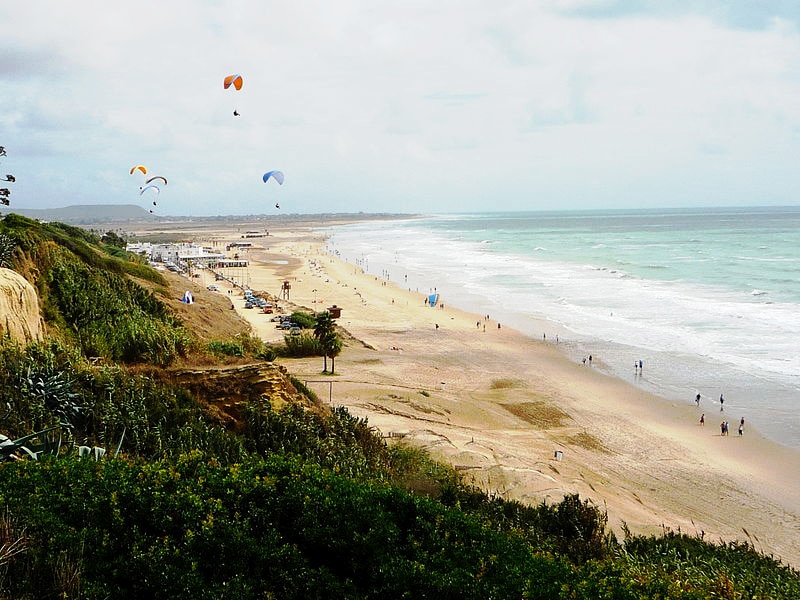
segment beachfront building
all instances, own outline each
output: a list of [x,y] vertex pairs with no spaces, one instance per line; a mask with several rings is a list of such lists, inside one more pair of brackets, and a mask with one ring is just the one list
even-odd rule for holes
[[215,252],[209,248],[191,243],[171,244],[154,244],[146,242],[143,243],[132,243],[127,245],[126,250],[148,257],[150,263],[162,263],[166,265],[175,265],[181,270],[189,270],[194,266],[199,264],[205,267],[208,263],[226,259],[224,254]]
[[181,261],[203,259],[208,261],[216,259],[224,259],[226,255],[219,253],[215,253],[212,249],[192,243],[168,244],[155,244],[147,242],[141,243],[129,243],[126,248],[128,251],[147,256],[151,262],[160,262],[164,263],[169,262],[177,263]]
[[226,280],[238,286],[244,286],[249,285],[248,260],[239,258],[238,254],[233,258],[229,258],[223,253],[215,252],[210,248],[191,243],[171,244],[156,244],[145,242],[127,244],[127,250],[147,257],[151,264],[160,265],[171,271],[193,275],[197,269],[207,269],[213,273],[217,280]]

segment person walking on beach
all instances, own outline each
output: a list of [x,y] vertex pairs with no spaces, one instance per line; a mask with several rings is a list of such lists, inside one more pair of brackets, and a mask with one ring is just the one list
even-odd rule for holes
[[590,367],[592,363],[592,356],[591,354],[588,356],[588,360]]
[[702,395],[698,392],[696,395],[695,402],[696,400],[696,405],[699,407],[701,396]]
[[701,414],[700,420],[699,422],[701,426],[704,426],[705,422],[705,418],[704,414],[705,413]]
[[741,436],[743,435],[743,431],[744,427],[743,422],[740,422],[738,429],[738,435]]
[[719,403],[720,401],[720,411],[723,411],[724,409],[724,398],[722,393],[720,396]]
[[721,431],[720,435],[723,436],[725,435],[725,423],[723,420],[720,424],[720,429]]

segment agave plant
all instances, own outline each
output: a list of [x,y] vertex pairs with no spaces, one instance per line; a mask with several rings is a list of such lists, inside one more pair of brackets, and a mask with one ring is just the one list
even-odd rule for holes
[[[14,440],[0,433],[0,462],[12,460],[19,460],[24,457],[31,458],[35,460],[43,453],[54,453],[52,441],[44,437],[45,434],[58,428],[53,427],[30,434]],[[38,439],[44,439],[44,442],[37,444],[29,443]],[[60,447],[60,438],[58,442],[58,447]],[[55,454],[59,450],[55,448]]]
[[72,391],[74,384],[65,371],[49,371],[36,372],[29,366],[22,383],[23,390],[31,397],[42,401],[44,407],[58,418],[60,426],[69,433],[73,433],[76,425],[83,416],[84,411],[79,401],[79,395]]

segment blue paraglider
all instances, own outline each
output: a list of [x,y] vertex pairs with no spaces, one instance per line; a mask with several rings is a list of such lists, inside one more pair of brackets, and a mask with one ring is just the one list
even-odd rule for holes
[[[146,193],[151,196],[155,193],[156,197],[160,194],[160,189],[158,186],[150,184],[140,189],[140,196],[142,196]],[[156,206],[157,204],[156,200],[153,200],[153,205]]]
[[265,172],[262,178],[265,183],[271,178],[278,182],[281,186],[284,182],[284,176],[283,172],[276,170]]
[[151,193],[159,194],[160,193],[160,189],[158,186],[154,185],[148,185],[145,187],[140,188],[140,195],[144,195],[148,190],[153,190],[155,191]]

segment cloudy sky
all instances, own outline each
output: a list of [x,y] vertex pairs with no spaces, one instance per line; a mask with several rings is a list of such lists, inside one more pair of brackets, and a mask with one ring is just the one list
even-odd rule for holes
[[[0,142],[9,155],[0,159],[0,172],[14,174],[11,208],[40,208],[84,204],[149,204],[138,192],[143,179],[128,173],[137,163],[166,178],[156,209],[162,215],[268,214],[280,212],[434,212],[692,206],[797,205],[800,201],[800,3],[795,0],[543,0],[539,1],[363,0],[188,0],[116,2],[105,0],[2,0],[0,8]],[[285,172],[285,185],[261,182],[262,173],[276,168]],[[224,76],[242,74],[243,90],[222,89]]]

